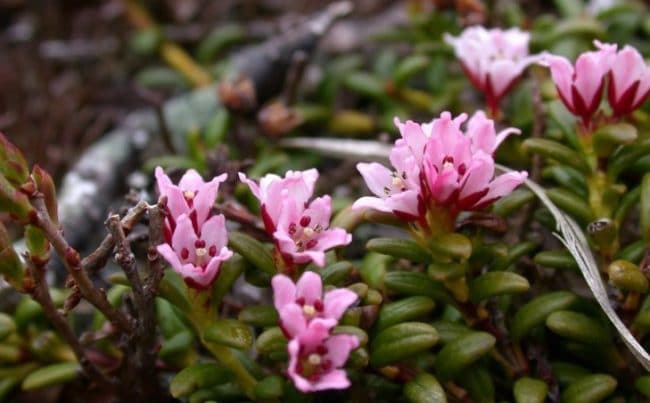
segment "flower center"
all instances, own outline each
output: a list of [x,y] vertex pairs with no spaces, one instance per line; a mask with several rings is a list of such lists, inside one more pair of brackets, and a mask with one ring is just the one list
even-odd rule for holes
[[304,305],[303,308],[303,312],[305,315],[306,316],[310,318],[314,316],[316,314],[316,310],[314,306],[310,305]]
[[405,172],[400,173],[398,172],[393,172],[390,186],[385,186],[384,189],[385,194],[388,196],[396,192],[402,192],[407,190],[406,182],[405,181],[407,177]]
[[302,252],[307,249],[312,249],[318,244],[318,240],[313,238],[324,229],[321,224],[317,224],[313,227],[309,226],[313,219],[309,216],[306,215],[301,217],[298,223],[291,223],[288,228],[288,233],[294,240],[299,252]]
[[300,353],[301,358],[299,361],[297,369],[303,376],[311,381],[315,381],[319,380],[321,376],[332,369],[332,362],[326,357],[328,350],[325,346],[319,345],[316,350],[309,353],[305,352]]
[[321,356],[315,353],[313,353],[309,355],[307,360],[311,365],[316,366],[320,365],[322,361],[322,360]]

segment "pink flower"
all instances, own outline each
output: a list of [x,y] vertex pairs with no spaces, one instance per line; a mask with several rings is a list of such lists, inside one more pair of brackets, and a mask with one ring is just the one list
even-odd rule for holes
[[347,360],[351,351],[358,347],[360,341],[354,336],[345,334],[329,335],[329,330],[322,322],[312,321],[306,330],[289,342],[288,347],[289,356],[288,375],[298,390],[305,392],[311,392],[330,389],[345,389],[351,385],[345,372],[342,368]]
[[304,264],[312,261],[322,267],[325,262],[325,251],[335,247],[349,244],[352,236],[340,228],[329,229],[329,224],[331,216],[331,200],[329,196],[324,196],[309,202],[318,176],[316,168],[305,171],[288,171],[284,178],[270,174],[262,178],[258,184],[246,178],[243,172],[239,174],[242,181],[247,184],[255,196],[261,201],[262,215],[267,232],[274,237],[277,251],[288,264]]
[[492,155],[503,140],[513,133],[519,134],[519,129],[510,128],[497,133],[492,120],[486,118],[485,114],[479,111],[469,121],[464,134],[459,127],[468,118],[464,113],[453,119],[449,112],[443,112],[440,117],[427,124],[419,124],[409,121],[403,124],[399,120],[395,121],[403,137],[397,140],[390,156],[391,162],[396,171],[394,172],[377,163],[357,165],[369,188],[377,197],[362,197],[354,203],[353,208],[372,208],[379,211],[391,212],[403,218],[420,221],[431,204],[448,207],[454,215],[461,210],[474,210],[482,208],[511,191],[527,177],[525,172],[504,174],[494,180],[494,161]]
[[192,221],[185,213],[176,218],[176,227],[171,238],[171,246],[168,242],[157,247],[158,252],[171,264],[172,268],[182,276],[188,285],[197,288],[207,288],[212,284],[218,275],[221,263],[229,258],[234,254],[227,247],[227,235],[224,215],[214,215],[202,224],[198,236],[195,231]]
[[444,40],[453,47],[456,55],[460,60],[464,69],[472,84],[485,94],[490,112],[496,113],[501,99],[514,85],[522,74],[525,68],[539,59],[538,55],[528,56],[528,45],[530,34],[515,27],[507,30],[495,29],[487,30],[481,26],[473,26],[465,29],[458,38],[445,33]]
[[[627,114],[640,107],[650,95],[650,66],[646,65],[645,61],[639,52],[634,47],[626,46],[612,58],[608,91],[608,100],[615,117],[619,117]],[[616,45],[602,44],[596,40],[597,47],[606,51]]]
[[318,178],[318,172],[315,168],[304,171],[288,171],[283,178],[277,175],[269,174],[260,179],[259,185],[255,182],[247,178],[246,175],[240,172],[239,177],[241,181],[247,184],[254,196],[260,201],[263,219],[267,232],[272,234],[275,230],[279,219],[283,200],[283,194],[288,194],[292,196],[292,200],[299,205],[304,205],[311,197],[313,193],[315,183]]
[[331,213],[331,200],[328,195],[314,199],[306,208],[297,201],[293,199],[293,195],[284,195],[282,203],[282,209],[276,229],[273,235],[279,250],[285,259],[293,263],[303,264],[312,261],[319,266],[325,266],[325,251],[340,246],[349,244],[352,239],[351,235],[341,228],[329,228]]
[[577,59],[574,67],[565,57],[548,54],[544,56],[542,63],[550,67],[552,77],[561,99],[569,111],[582,119],[584,125],[588,126],[590,119],[598,108],[601,100],[605,76],[609,71],[616,49],[616,45],[602,45],[599,51],[583,52]]
[[188,170],[181,179],[178,185],[174,185],[161,167],[156,167],[155,174],[160,194],[167,197],[167,207],[170,214],[170,218],[168,230],[173,231],[176,222],[179,216],[183,214],[189,216],[197,229],[208,219],[217,195],[219,184],[227,179],[227,174],[220,175],[205,183],[198,172],[192,169]]
[[280,316],[280,325],[283,331],[288,338],[296,337],[307,330],[309,324],[314,320],[321,322],[324,328],[330,329],[337,325],[339,320],[347,308],[357,300],[357,294],[345,288],[333,289],[323,294],[321,277],[313,272],[307,270],[295,284],[289,277],[280,274],[273,276],[272,283],[274,295],[274,305]]
[[395,124],[400,130],[402,138],[397,140],[389,156],[394,172],[378,163],[357,163],[357,168],[363,177],[368,187],[377,197],[362,197],[353,204],[354,209],[368,208],[384,212],[393,213],[407,220],[415,220],[423,213],[422,209],[424,206],[420,197],[421,193],[420,182],[420,169],[425,146],[430,130],[426,124],[420,125],[408,120],[404,125],[395,117]]
[[469,120],[465,134],[461,131],[460,126],[468,117],[464,114],[452,120],[450,112],[443,112],[439,118],[433,121],[431,135],[426,144],[424,154],[424,176],[429,195],[437,205],[448,206],[453,211],[480,209],[507,194],[524,181],[527,176],[527,172],[507,173],[494,179],[494,161],[492,155],[496,148],[509,134],[520,132],[516,129],[507,129],[497,134],[492,120],[487,119],[482,112],[478,112]]

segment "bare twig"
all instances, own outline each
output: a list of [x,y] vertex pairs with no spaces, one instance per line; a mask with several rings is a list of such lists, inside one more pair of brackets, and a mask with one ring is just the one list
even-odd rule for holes
[[35,210],[35,213],[32,218],[32,224],[41,229],[52,245],[54,249],[63,261],[67,271],[74,280],[82,296],[100,311],[117,327],[127,333],[131,331],[133,327],[131,319],[111,305],[108,301],[104,293],[96,288],[81,265],[81,260],[78,252],[68,244],[61,232],[50,219],[42,194],[38,193],[34,195],[30,195],[30,201]]
[[[108,234],[100,244],[98,248],[81,261],[81,265],[85,271],[96,271],[104,267],[115,245],[114,239],[112,234]],[[145,212],[148,206],[148,204],[144,201],[139,201],[121,220],[121,225],[124,232],[129,233]]]
[[90,360],[87,356],[83,347],[64,316],[57,310],[51,298],[45,277],[45,271],[44,267],[33,264],[27,259],[34,282],[34,288],[29,290],[31,295],[41,306],[45,315],[61,336],[72,349],[84,373],[87,377],[101,386],[109,386],[111,382]]

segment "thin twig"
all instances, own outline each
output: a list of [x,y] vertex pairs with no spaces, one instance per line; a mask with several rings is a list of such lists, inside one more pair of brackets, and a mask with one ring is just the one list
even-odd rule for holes
[[51,298],[45,277],[45,268],[33,264],[27,259],[34,282],[34,288],[30,290],[30,294],[41,306],[45,315],[61,336],[72,349],[86,376],[101,386],[109,386],[111,382],[91,361],[87,356],[83,347],[66,319],[56,308]]
[[74,280],[80,291],[82,296],[101,312],[117,327],[126,333],[130,332],[133,328],[132,321],[125,314],[118,310],[109,303],[105,294],[96,288],[81,265],[81,260],[78,252],[68,244],[59,228],[51,221],[42,194],[30,195],[30,201],[35,210],[35,213],[32,218],[32,224],[41,229],[52,245],[54,249],[63,261],[67,271]]
[[[104,267],[113,250],[115,243],[112,234],[108,234],[100,244],[98,248],[82,260],[81,265],[85,271],[91,272],[96,271]],[[145,201],[139,201],[121,220],[121,225],[125,233],[129,233],[145,212],[146,212],[148,205]]]

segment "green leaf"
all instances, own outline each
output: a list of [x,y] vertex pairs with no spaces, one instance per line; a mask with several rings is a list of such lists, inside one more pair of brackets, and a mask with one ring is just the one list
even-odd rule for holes
[[385,274],[384,279],[384,283],[387,289],[398,294],[410,296],[423,296],[431,298],[436,301],[450,303],[454,300],[449,294],[441,283],[433,280],[426,274],[417,272],[397,271],[393,271]]
[[611,340],[607,331],[599,322],[581,313],[563,310],[551,313],[546,320],[546,326],[555,333],[563,337],[583,343],[591,345],[603,345],[609,343]]
[[530,287],[528,280],[524,277],[512,272],[498,271],[488,272],[473,280],[470,286],[470,297],[472,302],[476,303],[488,298],[499,295],[507,294],[520,293],[526,292]]
[[577,263],[571,254],[565,250],[560,250],[556,251],[543,251],[536,254],[533,261],[538,265],[546,267],[564,270],[578,271],[579,269]]
[[198,363],[181,370],[172,380],[170,386],[170,391],[173,397],[178,398],[190,395],[196,390],[216,385],[222,384],[231,380],[232,376],[228,370],[218,364],[210,363]]
[[179,357],[181,357],[191,351],[194,346],[195,337],[190,331],[182,331],[177,333],[168,339],[163,341],[160,349],[158,353],[159,357],[165,361],[174,360]]
[[615,179],[623,172],[630,167],[640,158],[644,157],[650,153],[650,139],[644,139],[633,144],[625,145],[619,150],[618,150],[609,158],[607,166],[607,175],[611,178]]
[[613,393],[617,386],[617,380],[611,376],[603,374],[594,374],[592,375],[587,375],[568,386],[562,394],[562,401],[566,403],[596,403],[600,402]]
[[8,336],[16,331],[16,324],[11,316],[5,313],[0,312],[0,342]]
[[404,322],[387,328],[379,332],[372,342],[370,360],[371,364],[376,367],[380,367],[412,356],[420,352],[427,350],[433,346],[438,342],[439,338],[435,328],[427,324],[419,322]]
[[219,108],[207,124],[204,133],[205,142],[207,147],[211,149],[224,142],[226,135],[227,135],[230,123],[230,116],[228,110],[224,108]]
[[233,319],[218,319],[209,325],[203,332],[203,338],[207,341],[228,346],[233,348],[242,349],[249,349],[253,343],[253,336],[248,326],[240,321]]
[[572,167],[584,173],[589,173],[590,169],[589,166],[583,157],[579,153],[568,147],[555,141],[539,138],[529,138],[522,143],[525,149],[533,153],[539,154],[549,159],[551,159]]
[[433,375],[426,373],[421,373],[404,386],[404,393],[407,399],[412,403],[447,403],[446,395],[444,390],[437,380]]
[[582,367],[572,363],[566,362],[553,362],[551,365],[552,370],[558,381],[561,385],[565,385],[573,383],[586,375],[591,374],[588,370]]
[[77,362],[66,362],[46,366],[32,372],[23,380],[22,389],[27,391],[46,387],[66,383],[75,379],[80,375],[81,367]]
[[514,340],[519,340],[527,334],[535,327],[540,325],[545,322],[548,316],[554,312],[567,308],[574,304],[578,299],[575,294],[565,291],[558,291],[539,296],[524,305],[518,310],[513,319],[510,326],[510,334]]
[[458,378],[459,383],[469,394],[472,399],[477,403],[494,403],[495,397],[495,389],[494,382],[490,373],[484,366],[478,365],[472,365],[462,371]]
[[183,280],[180,275],[171,269],[166,269],[164,276],[160,283],[158,295],[173,304],[184,312],[187,312],[192,308],[186,296],[187,294],[186,287]]
[[366,247],[370,251],[398,258],[403,258],[418,263],[428,263],[432,260],[430,254],[416,242],[408,239],[386,238],[374,238],[367,242]]
[[643,273],[637,265],[625,260],[616,260],[610,264],[607,268],[608,277],[611,284],[622,290],[638,292],[644,294],[647,292],[649,286],[647,277]]
[[533,193],[526,189],[518,189],[496,201],[492,207],[492,211],[499,216],[504,217],[510,216],[514,212],[518,210],[528,203],[535,199],[535,197]]
[[238,320],[254,327],[266,327],[277,326],[279,319],[278,314],[274,306],[270,305],[251,305],[243,308],[238,315]]
[[586,224],[594,220],[594,216],[589,205],[581,198],[574,193],[565,189],[559,188],[552,188],[545,191],[550,200],[581,223]]
[[473,332],[451,342],[445,345],[440,351],[437,356],[436,363],[436,372],[441,380],[450,380],[460,373],[463,369],[475,362],[490,351],[494,346],[496,339],[491,334],[483,332]]
[[421,318],[429,314],[435,306],[434,301],[428,297],[418,296],[413,296],[396,301],[382,306],[377,320],[375,326],[378,331],[399,323]]
[[636,381],[635,382],[635,386],[637,390],[640,393],[645,397],[650,398],[650,375],[645,375],[638,377]]
[[213,299],[216,304],[220,304],[224,296],[229,293],[231,288],[234,283],[246,269],[246,263],[240,255],[236,254],[222,264],[217,281],[216,280],[213,286]]
[[343,76],[343,82],[344,86],[353,91],[373,99],[384,101],[388,99],[384,88],[384,82],[375,76],[364,72],[353,72]]
[[21,185],[27,181],[29,174],[27,163],[21,151],[0,132],[0,176],[4,177],[7,181],[15,186]]
[[31,256],[36,258],[44,262],[47,262],[49,255],[50,244],[45,235],[40,229],[32,225],[27,225],[25,228],[25,240],[26,246]]
[[338,285],[345,281],[349,278],[351,273],[354,268],[350,262],[346,261],[341,261],[330,265],[318,271],[322,279],[324,285]]
[[219,26],[206,35],[199,43],[196,49],[196,57],[199,62],[205,64],[214,61],[215,57],[226,47],[242,41],[246,38],[246,31],[240,25],[234,24],[228,24],[221,26]]
[[372,252],[368,252],[362,260],[359,270],[360,275],[362,280],[369,286],[376,289],[384,289],[384,278],[388,264],[392,259],[388,256]]
[[472,330],[463,324],[452,322],[445,320],[440,320],[433,323],[433,325],[436,329],[440,337],[440,341],[442,344],[446,344],[459,338],[465,335],[472,333]]
[[615,124],[607,125],[599,128],[593,135],[592,142],[597,155],[601,157],[607,157],[614,151],[616,147],[622,144],[631,144],[638,138],[637,128],[627,123],[617,123]]
[[272,275],[277,273],[277,271],[271,254],[267,248],[262,243],[247,235],[239,232],[229,232],[229,245],[234,251],[238,253],[251,263],[264,272]]
[[404,58],[397,66],[393,74],[393,82],[398,87],[403,85],[413,76],[426,69],[429,65],[430,61],[429,57],[417,54]]
[[456,233],[449,233],[433,238],[428,245],[435,259],[448,258],[454,259],[456,261],[463,262],[469,259],[472,253],[472,247],[471,240],[463,235]]
[[515,398],[516,403],[544,403],[549,389],[547,384],[541,380],[528,377],[524,377],[517,380],[514,385],[514,389],[513,393]]
[[29,219],[30,214],[33,210],[27,196],[15,188],[4,176],[0,175],[0,212],[6,212],[14,216],[21,221],[25,221]]
[[255,385],[254,392],[255,397],[260,400],[278,399],[282,397],[283,394],[284,380],[281,376],[270,376],[261,380]]
[[287,340],[282,331],[279,327],[274,327],[266,330],[257,337],[256,342],[256,348],[260,354],[268,354],[279,351],[286,351],[287,344]]
[[642,179],[640,199],[639,207],[640,213],[640,221],[642,236],[646,243],[650,245],[650,173],[647,173]]

